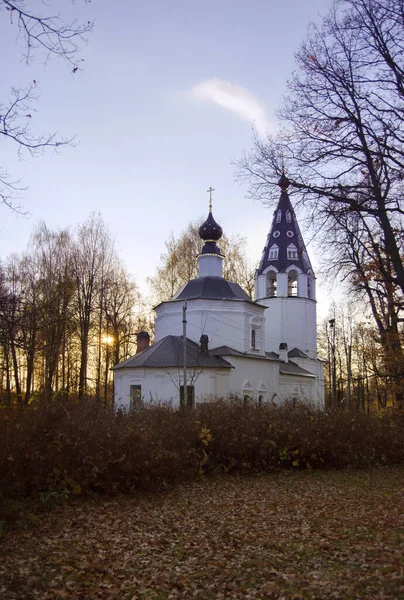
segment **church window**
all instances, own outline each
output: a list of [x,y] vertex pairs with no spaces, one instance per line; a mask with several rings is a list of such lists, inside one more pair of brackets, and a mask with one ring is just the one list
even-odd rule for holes
[[276,219],[276,223],[280,223],[281,221],[282,216],[282,212],[283,211],[279,210],[278,209]]
[[[195,390],[194,386],[190,385],[187,385],[187,399],[186,406],[190,408],[193,408],[195,404]],[[184,407],[184,387],[182,384],[180,387],[180,405]]]
[[279,237],[280,233],[279,231],[274,231],[273,236],[275,238]]
[[289,209],[286,213],[286,221],[287,223],[291,223],[292,221],[291,211],[290,213]]
[[261,393],[258,398],[258,402],[260,406],[263,404],[264,397]]
[[277,286],[276,273],[272,271],[270,271],[267,275],[267,297],[276,297],[277,293]]
[[286,233],[288,237],[292,238],[294,235],[293,231],[289,230],[286,232]]
[[249,402],[251,401],[251,397],[247,394],[245,394],[243,398],[243,403],[245,407],[248,406]]
[[310,277],[308,277],[307,282],[307,292],[308,298],[312,298],[312,281]]
[[298,295],[297,282],[297,275],[296,271],[293,270],[288,272],[288,296],[291,297],[295,297]]
[[251,331],[251,348],[255,350],[256,348],[256,331],[257,330],[253,329]]
[[278,259],[279,249],[280,248],[276,245],[274,245],[270,248],[269,253],[269,258],[270,260],[274,260]]
[[131,408],[136,408],[141,406],[142,404],[142,389],[141,385],[131,385],[130,388],[130,402]]
[[290,244],[287,248],[287,258],[290,259],[297,259],[298,257],[298,252],[296,246],[295,246],[292,244]]

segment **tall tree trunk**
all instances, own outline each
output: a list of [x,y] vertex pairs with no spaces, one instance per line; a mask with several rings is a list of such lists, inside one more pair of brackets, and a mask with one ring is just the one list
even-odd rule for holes
[[82,399],[84,398],[87,390],[87,379],[88,357],[89,328],[89,326],[86,322],[83,325],[83,330],[81,342],[81,357],[80,361],[79,384],[79,398]]

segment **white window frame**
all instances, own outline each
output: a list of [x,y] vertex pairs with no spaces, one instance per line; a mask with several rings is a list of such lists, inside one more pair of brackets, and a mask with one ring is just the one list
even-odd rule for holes
[[297,247],[293,244],[290,244],[287,248],[287,259],[291,260],[295,259],[296,261],[298,258],[298,251]]
[[279,246],[275,244],[273,244],[269,249],[268,259],[271,260],[277,260],[279,256]]

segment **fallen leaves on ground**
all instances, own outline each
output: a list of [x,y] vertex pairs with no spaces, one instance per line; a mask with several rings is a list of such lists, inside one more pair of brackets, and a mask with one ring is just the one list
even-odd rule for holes
[[386,468],[362,472],[285,472],[275,475],[260,475],[242,478],[224,477],[179,486],[167,492],[77,501],[52,511],[40,525],[27,531],[7,532],[1,545],[0,596],[3,600],[56,599],[144,599],[157,600],[182,598],[213,599],[225,598],[389,600],[404,599],[404,467]]

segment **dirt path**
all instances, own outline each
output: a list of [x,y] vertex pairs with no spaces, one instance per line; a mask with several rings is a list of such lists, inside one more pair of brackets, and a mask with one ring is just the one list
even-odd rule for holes
[[384,468],[370,472],[296,473],[235,479],[208,480],[179,487],[167,493],[76,502],[53,512],[38,526],[29,531],[6,534],[1,545],[0,580],[0,596],[1,600],[50,599],[149,599],[190,598],[331,599],[404,599],[404,468]]

